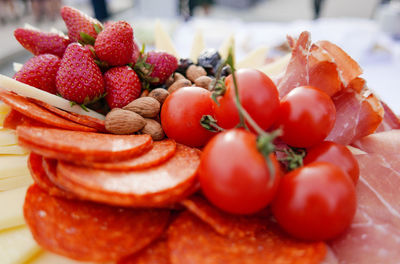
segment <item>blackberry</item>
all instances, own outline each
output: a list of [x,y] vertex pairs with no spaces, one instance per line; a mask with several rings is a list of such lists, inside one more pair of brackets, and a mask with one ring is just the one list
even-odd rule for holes
[[177,70],[175,71],[178,72],[185,76],[185,74],[187,69],[190,65],[194,64],[192,60],[188,58],[181,58],[179,61]]
[[207,49],[200,54],[198,58],[198,65],[203,67],[207,72],[208,75],[214,76],[217,71],[218,67],[221,62],[221,57],[219,53],[214,49]]
[[223,67],[221,73],[221,77],[225,77],[231,74],[232,72],[230,66],[227,65]]

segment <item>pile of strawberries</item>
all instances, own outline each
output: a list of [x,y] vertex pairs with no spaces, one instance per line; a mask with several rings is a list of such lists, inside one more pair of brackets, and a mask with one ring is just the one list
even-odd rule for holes
[[[132,27],[126,21],[108,22],[103,25],[95,19],[90,17],[76,9],[66,6],[61,9],[61,15],[68,29],[68,37],[54,33],[49,33],[31,29],[19,28],[15,30],[14,35],[23,47],[32,52],[35,56],[27,61],[14,77],[17,80],[53,94],[57,94],[68,100],[80,105],[91,104],[105,97],[106,109],[121,108],[140,96],[144,87],[162,85],[178,67],[177,59],[173,55],[163,52],[150,51],[146,53],[141,53],[135,41]],[[104,109],[105,101],[100,108]]]

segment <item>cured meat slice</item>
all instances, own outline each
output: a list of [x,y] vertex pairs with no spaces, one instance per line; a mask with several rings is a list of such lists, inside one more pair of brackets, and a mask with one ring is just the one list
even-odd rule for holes
[[169,219],[169,211],[160,209],[135,209],[121,208],[87,202],[70,200],[52,196],[43,191],[36,185],[32,185],[27,192],[24,207],[24,216],[34,238],[44,249],[76,260],[104,262],[117,260],[139,251],[156,239],[161,235]]
[[15,130],[17,126],[21,125],[34,126],[49,127],[49,126],[43,123],[39,122],[24,115],[15,110],[11,109],[9,113],[7,115],[4,120],[3,125],[4,128],[13,129]]
[[48,125],[65,129],[80,131],[94,132],[97,130],[92,128],[75,123],[60,117],[46,110],[31,102],[26,98],[13,93],[7,91],[1,90],[0,93],[0,100],[9,105],[15,110],[28,117],[40,122]]
[[122,160],[131,158],[142,153],[152,146],[152,141],[150,135],[117,135],[93,133],[58,129],[23,126],[19,126],[16,131],[20,144],[45,157],[50,158],[73,161],[74,162],[106,162]]
[[166,161],[174,155],[176,148],[176,142],[170,139],[159,141],[155,141],[151,150],[139,156],[135,157],[131,159],[118,162],[92,163],[85,164],[86,166],[94,168],[110,170],[118,170],[122,171],[144,169],[158,165]]
[[377,129],[383,118],[383,111],[384,111],[380,102],[375,96],[365,85],[365,81],[360,78],[355,78],[346,89],[333,96],[333,100],[336,108],[336,121],[334,127],[326,139],[332,141],[345,145],[347,145],[363,137],[373,133]]
[[79,124],[96,129],[98,131],[102,132],[106,132],[105,125],[105,121],[90,116],[82,115],[76,113],[70,112],[65,111],[55,107],[42,101],[30,98],[29,100],[42,107],[64,118]]
[[372,134],[357,141],[353,145],[358,148],[368,153],[373,153],[380,154],[384,156],[390,156],[393,154],[400,153],[400,132],[399,128],[394,130],[391,130],[383,132],[377,133]]
[[133,255],[127,257],[117,262],[117,264],[170,264],[169,257],[169,250],[166,238],[162,238],[155,241],[150,245],[141,251]]
[[387,104],[381,101],[384,111],[384,115],[383,120],[377,129],[376,132],[381,132],[390,130],[395,129],[400,129],[400,120],[398,116],[393,112]]
[[166,162],[156,167],[135,171],[111,171],[79,166],[69,163],[63,162],[59,162],[57,168],[57,176],[56,183],[84,199],[115,205],[124,206],[142,206],[159,207],[169,205],[175,202],[182,200],[193,192],[196,185],[196,174],[200,160],[200,156],[197,150],[183,145],[178,144],[175,155]]
[[[187,198],[180,203],[203,221],[211,226],[214,230],[214,231],[223,236],[232,237],[241,237],[249,235],[254,235],[257,230],[258,226],[256,225],[251,225],[254,221],[254,217],[250,216],[242,216],[229,214],[222,211],[211,205],[206,199],[198,195],[194,195]],[[268,221],[268,219],[271,215],[269,211],[264,211],[256,215],[256,218],[263,217]],[[243,232],[244,229],[247,232]]]
[[[249,223],[249,228],[257,231],[253,234],[237,237],[225,237],[218,234],[207,224],[203,222],[197,217],[186,211],[181,214],[170,226],[168,230],[168,246],[170,250],[170,259],[172,264],[189,263],[195,264],[200,263],[204,264],[211,263],[249,264],[266,263],[319,263],[324,259],[326,252],[326,247],[324,243],[307,243],[294,240],[286,236],[280,231],[275,223],[265,221],[265,219],[253,219],[253,222]],[[247,230],[244,226],[242,231],[245,235]]]
[[379,263],[392,264],[399,263],[400,257],[400,198],[398,188],[400,185],[400,154],[390,154],[385,157],[379,154],[364,154],[356,156],[360,167],[360,177],[357,189],[358,208],[350,230],[341,237],[331,243],[332,248],[340,262],[344,264],[360,263],[367,264],[375,264]]
[[64,197],[70,199],[77,198],[73,194],[65,191],[61,189],[56,186],[50,181],[46,172],[43,167],[43,161],[44,163],[43,157],[39,155],[32,152],[31,152],[28,159],[28,167],[30,171],[32,177],[36,184],[42,189],[48,193],[53,196]]

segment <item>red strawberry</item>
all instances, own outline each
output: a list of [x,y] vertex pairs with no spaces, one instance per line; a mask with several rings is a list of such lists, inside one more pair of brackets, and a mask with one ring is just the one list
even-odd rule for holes
[[66,48],[70,42],[68,38],[60,35],[56,33],[49,33],[36,30],[21,28],[19,28],[14,31],[14,35],[18,42],[26,49],[35,55],[38,55],[47,53],[56,55],[61,58]]
[[18,72],[14,75],[14,79],[24,83],[35,87],[53,94],[57,93],[56,92],[56,75],[59,68],[60,63],[60,59],[56,56],[51,54],[42,54],[29,59]]
[[133,41],[133,49],[132,58],[130,62],[133,64],[131,65],[135,65],[138,60],[139,59],[141,50],[140,49],[136,41]]
[[85,41],[81,37],[81,33],[84,33],[90,36],[95,40],[98,34],[95,27],[102,28],[101,23],[97,20],[74,8],[67,6],[61,7],[61,15],[65,23],[68,30],[68,35],[71,41],[75,42],[80,41]]
[[133,41],[133,31],[131,26],[127,22],[123,21],[118,21],[106,26],[103,31],[99,33],[95,43],[95,52],[99,59],[106,62],[110,65],[115,66],[125,65],[131,62],[134,46]]
[[165,52],[159,52],[151,51],[147,53],[146,63],[152,65],[153,65],[153,69],[149,76],[150,78],[149,80],[150,84],[155,85],[163,84],[168,78],[178,67],[178,62],[175,56]]
[[140,80],[138,76],[133,69],[127,66],[121,66],[109,69],[104,75],[105,84],[107,93],[106,98],[107,102],[111,109],[116,107],[120,108],[123,107],[140,96],[141,90],[142,88]]
[[104,93],[104,83],[101,71],[94,61],[89,51],[79,44],[77,43],[73,43],[68,46],[60,63],[60,67],[57,73],[56,82],[57,92],[63,97],[71,101],[73,101],[79,104],[87,104],[101,97]]

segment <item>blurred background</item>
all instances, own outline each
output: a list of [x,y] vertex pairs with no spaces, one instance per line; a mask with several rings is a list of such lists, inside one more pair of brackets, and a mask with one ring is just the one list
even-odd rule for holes
[[265,47],[265,63],[272,61],[288,52],[285,42],[287,35],[297,36],[303,30],[310,30],[313,41],[325,39],[333,42],[341,47],[360,63],[364,71],[364,75],[370,87],[398,113],[400,113],[400,70],[400,0],[195,0],[0,0],[0,73],[10,76],[14,74],[12,66],[13,62],[23,63],[32,56],[13,38],[13,31],[18,27],[22,27],[27,23],[48,32],[53,28],[66,32],[65,26],[59,15],[59,10],[62,5],[73,6],[102,21],[111,20],[127,20],[133,27],[136,40],[150,48],[154,45],[154,31],[156,19],[160,19],[162,26],[166,29],[181,57],[188,57],[196,35],[202,34],[206,48],[219,48],[226,39],[234,37],[237,60],[242,58],[256,48]]

